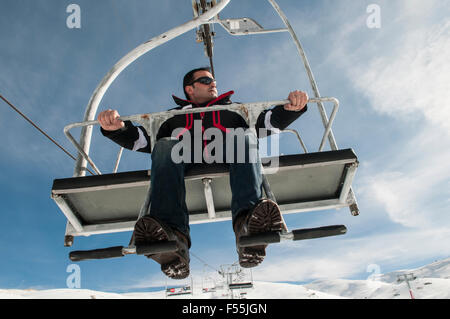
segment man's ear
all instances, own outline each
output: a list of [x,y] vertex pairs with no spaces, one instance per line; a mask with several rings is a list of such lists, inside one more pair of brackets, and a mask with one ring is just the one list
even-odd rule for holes
[[185,86],[185,90],[189,97],[191,97],[192,94],[194,90],[192,86]]

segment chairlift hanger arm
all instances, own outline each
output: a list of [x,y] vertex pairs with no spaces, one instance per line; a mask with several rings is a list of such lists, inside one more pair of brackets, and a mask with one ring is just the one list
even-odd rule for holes
[[[200,34],[199,36],[203,42],[205,49],[205,54],[209,59],[211,70],[213,77],[215,77],[214,65],[213,60],[213,37],[214,35],[209,24],[210,23],[206,23],[201,25],[199,30]],[[207,3],[206,0],[200,0],[200,6],[203,14],[216,5],[215,1],[212,3]],[[199,7],[195,0],[195,5],[193,1],[193,6],[195,6],[194,11],[194,18],[198,12]]]
[[[197,27],[206,23],[216,16],[229,4],[230,0],[222,0],[209,10],[196,18],[185,23],[149,40],[135,48],[117,62],[101,81],[95,90],[90,99],[84,115],[84,121],[89,121],[94,119],[99,105],[103,97],[107,90],[113,82],[123,70],[140,57],[158,46],[171,40]],[[92,133],[92,127],[83,127],[81,134],[80,143],[84,153],[89,154],[90,144]],[[86,158],[79,154],[74,172],[74,176],[82,176],[85,174]]]

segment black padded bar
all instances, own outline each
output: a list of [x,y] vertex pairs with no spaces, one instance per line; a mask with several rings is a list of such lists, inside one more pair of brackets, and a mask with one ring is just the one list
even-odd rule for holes
[[292,232],[294,236],[293,240],[295,241],[300,240],[320,238],[325,237],[341,235],[346,234],[347,230],[346,226],[342,225],[335,225],[331,226],[327,226],[315,228],[293,230]]
[[[149,170],[142,170],[140,171],[122,172],[111,174],[106,174],[90,176],[55,179],[51,190],[58,194],[58,190],[66,190],[93,187],[115,185],[150,181]],[[278,158],[280,167],[297,166],[301,165],[305,166],[322,163],[332,162],[342,160],[347,160],[350,162],[358,160],[352,149],[344,149],[340,150],[290,155],[285,155]],[[206,176],[210,174],[215,174],[228,173],[228,168],[227,164],[214,163],[216,164],[196,164],[185,173],[185,178],[201,176]],[[271,159],[266,158],[262,161],[266,163]]]
[[239,246],[244,247],[248,247],[257,245],[261,245],[275,243],[279,243],[281,240],[280,233],[278,232],[264,232],[266,233],[262,233],[251,236],[244,236],[239,239]]
[[154,243],[155,244],[142,245],[136,246],[136,254],[139,255],[148,255],[161,253],[174,252],[178,250],[177,245],[175,241],[166,241],[168,242]]
[[[357,161],[357,157],[352,149],[345,149],[341,150],[329,151],[300,154],[283,155],[276,158],[279,162],[279,167],[298,166],[305,166],[338,161],[345,161],[352,162]],[[185,177],[190,177],[201,176],[211,174],[228,173],[228,168],[227,164],[219,163],[215,163],[213,164],[198,164],[191,167],[186,173]],[[275,158],[262,158],[263,166],[270,166],[270,164]]]
[[[335,225],[331,226],[327,226],[315,228],[303,229],[298,229],[291,232],[293,236],[291,240],[295,241],[302,240],[320,238],[333,236],[342,235],[346,233],[347,229],[344,225]],[[248,236],[244,236],[240,238],[239,243],[239,247],[249,247],[259,245],[266,245],[274,243],[279,243],[282,239],[281,232],[267,232]]]
[[123,250],[123,246],[117,246],[113,247],[92,250],[80,251],[74,251],[70,252],[69,257],[71,261],[82,261],[87,260],[104,259],[120,257],[124,257]]
[[105,186],[112,184],[123,184],[139,182],[145,182],[150,181],[149,170],[139,170],[141,171],[122,172],[111,174],[94,175],[90,176],[76,177],[59,179],[55,179],[53,182],[52,190],[62,190],[82,188],[90,187]]

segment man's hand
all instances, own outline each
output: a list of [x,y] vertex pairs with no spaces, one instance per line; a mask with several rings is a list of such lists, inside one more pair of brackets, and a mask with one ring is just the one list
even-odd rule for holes
[[296,90],[297,91],[290,92],[288,99],[290,103],[284,105],[284,109],[290,111],[299,111],[303,109],[306,105],[309,98],[306,92],[304,92]]
[[118,119],[120,117],[119,113],[115,110],[107,109],[109,110],[103,111],[99,114],[97,119],[99,122],[102,128],[107,131],[114,131],[122,128],[125,126],[124,122]]

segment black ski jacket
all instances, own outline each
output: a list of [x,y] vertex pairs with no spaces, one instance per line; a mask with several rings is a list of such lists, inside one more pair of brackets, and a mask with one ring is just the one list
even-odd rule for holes
[[[228,129],[243,128],[249,128],[244,119],[238,114],[232,111],[224,111],[219,111],[178,115],[169,119],[162,124],[158,132],[156,139],[158,140],[164,137],[171,137],[174,130],[183,128],[176,137],[178,138],[188,131],[191,133],[191,138],[194,139],[194,120],[201,120],[202,132],[209,128],[215,127],[226,134]],[[279,105],[269,110],[265,110],[259,115],[256,126],[258,137],[264,137],[283,130],[303,114],[307,110],[307,106],[298,112],[284,110],[283,105]],[[113,131],[107,131],[101,128],[102,134],[124,148],[135,151],[150,153],[151,151],[150,139],[145,129],[141,126],[135,126],[129,121],[125,121],[125,126],[119,130]],[[199,105],[187,100],[181,99],[173,95],[173,99],[178,106],[170,110],[178,110],[211,106],[232,104],[230,97],[235,91],[230,91],[207,103]],[[203,149],[208,143],[204,140]],[[266,129],[261,131],[262,128]]]

